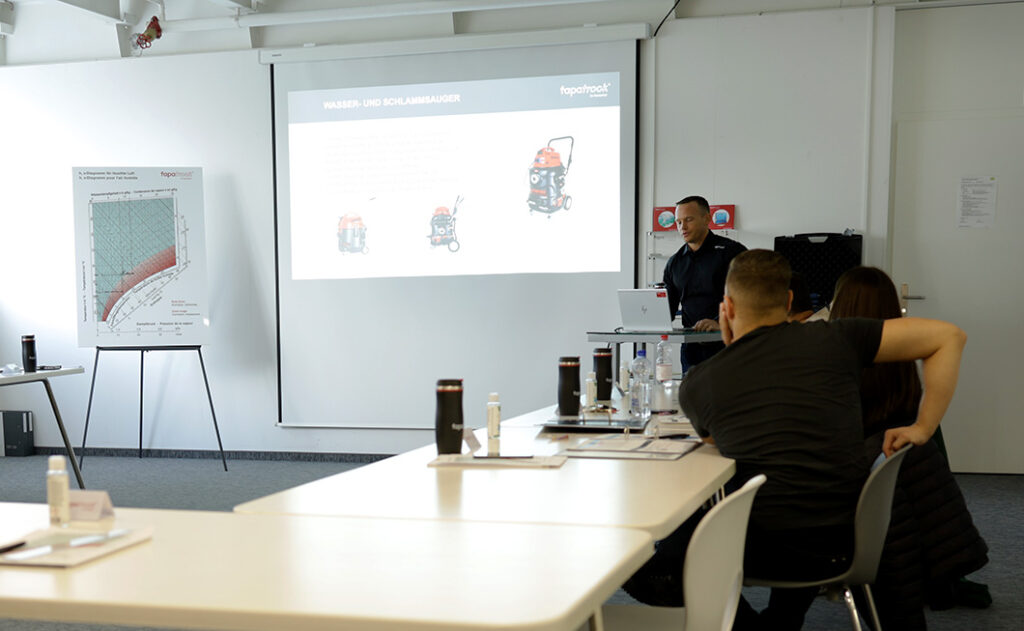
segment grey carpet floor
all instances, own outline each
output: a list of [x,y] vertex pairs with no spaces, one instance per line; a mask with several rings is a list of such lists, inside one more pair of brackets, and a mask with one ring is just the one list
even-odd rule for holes
[[[89,488],[109,490],[115,506],[228,511],[237,504],[359,466],[351,463],[250,460],[229,460],[229,472],[224,472],[218,459],[87,457],[83,473]],[[990,564],[969,578],[988,584],[995,602],[988,610],[960,609],[926,613],[931,631],[1024,631],[1024,539],[1019,534],[1024,518],[1024,476],[957,475],[976,524],[990,546]],[[45,456],[23,458],[0,458],[0,502],[45,502]],[[828,631],[851,628],[844,605],[818,598],[808,614],[804,631]],[[138,628],[3,619],[0,609],[0,631],[97,631],[101,629],[133,630]],[[757,609],[767,604],[767,590],[746,588],[744,592]],[[609,602],[622,603],[633,602],[620,590]]]

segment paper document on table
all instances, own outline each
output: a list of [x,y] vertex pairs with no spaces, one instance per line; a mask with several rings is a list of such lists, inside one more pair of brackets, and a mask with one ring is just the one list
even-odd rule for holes
[[136,529],[119,529],[98,532],[90,529],[50,528],[35,531],[26,535],[21,541],[8,543],[1,548],[9,550],[0,555],[0,565],[12,565],[62,567],[72,567],[107,555],[124,548],[138,544],[151,538],[153,533],[153,527]]
[[450,454],[439,456],[428,464],[429,467],[445,467],[504,468],[560,468],[566,460],[566,456],[562,455],[546,456],[537,456],[524,458],[506,457],[484,458],[475,457],[471,454]]
[[698,446],[701,441],[694,439],[661,439],[639,436],[624,436],[620,434],[606,434],[594,438],[567,449],[562,453],[570,457],[611,458],[660,460],[676,460]]

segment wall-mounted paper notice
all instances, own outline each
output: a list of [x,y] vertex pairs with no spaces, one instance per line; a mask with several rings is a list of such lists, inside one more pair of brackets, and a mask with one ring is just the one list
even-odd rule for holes
[[957,228],[994,228],[997,194],[997,182],[995,176],[978,176],[976,177],[960,177],[957,210]]

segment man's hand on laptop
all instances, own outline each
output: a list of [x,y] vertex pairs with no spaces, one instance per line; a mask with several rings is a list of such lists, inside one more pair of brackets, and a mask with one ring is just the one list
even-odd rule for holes
[[696,322],[694,326],[694,330],[700,332],[707,332],[720,330],[719,322],[712,319],[703,319]]

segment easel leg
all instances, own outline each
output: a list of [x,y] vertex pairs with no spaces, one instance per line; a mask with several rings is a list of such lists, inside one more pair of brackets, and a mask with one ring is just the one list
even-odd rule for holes
[[80,489],[86,489],[83,481],[76,457],[67,434],[48,379],[43,379],[42,382],[45,388],[61,434],[67,453],[72,465]]
[[222,444],[213,404],[211,391],[209,385],[204,361],[202,356],[200,347],[196,347],[196,348],[200,361],[209,402],[214,425],[223,466],[225,471],[228,470]]
[[81,451],[79,455],[79,467],[81,467],[84,460],[84,453],[90,417],[96,377],[98,362],[98,358],[100,351],[99,347],[96,347],[93,371],[91,381],[90,392],[87,407],[87,414],[86,414]]
[[139,419],[139,444],[138,453],[140,460],[143,456],[142,448],[143,442],[143,404],[144,362],[144,358],[145,350],[140,350],[140,396]]

